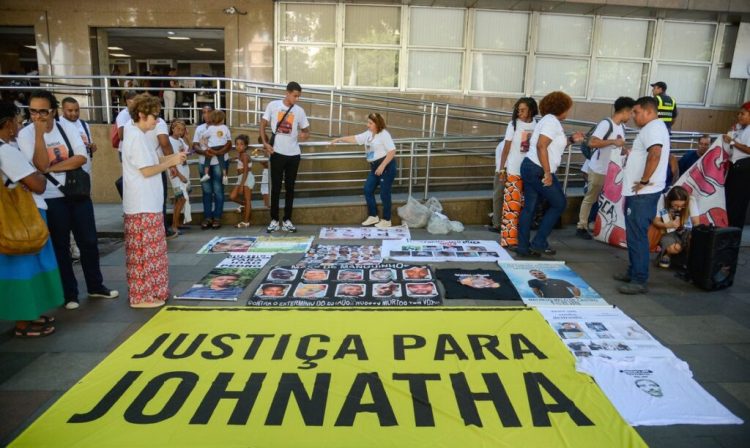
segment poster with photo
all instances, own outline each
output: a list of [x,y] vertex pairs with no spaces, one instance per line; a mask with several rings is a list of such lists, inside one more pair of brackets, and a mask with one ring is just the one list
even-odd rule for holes
[[200,249],[196,254],[228,253],[245,253],[249,252],[256,242],[257,237],[244,236],[220,237],[218,236],[213,238]]
[[604,306],[609,305],[597,292],[563,262],[549,261],[535,261],[531,262],[519,261],[502,261],[498,263],[515,287],[524,303],[530,306],[556,306],[563,305],[586,306]]
[[383,258],[406,262],[441,262],[450,261],[473,262],[493,262],[513,259],[496,241],[482,240],[383,240],[382,251]]
[[219,268],[255,268],[259,269],[263,267],[272,259],[273,255],[269,254],[231,253],[227,257],[220,262],[216,267]]
[[500,300],[508,300],[521,301],[520,296],[506,274],[500,270],[441,269],[437,269],[435,274],[445,288],[446,299]]
[[314,237],[293,237],[289,236],[279,237],[261,236],[256,239],[255,245],[247,252],[258,253],[304,253],[308,251],[312,244]]
[[428,266],[414,266],[397,263],[374,265],[363,267],[355,265],[335,266],[316,266],[303,268],[295,266],[277,266],[270,270],[252,298],[247,303],[252,306],[432,306],[441,304],[442,300],[436,284],[433,280],[434,274]]
[[175,296],[175,299],[192,300],[236,301],[245,289],[272,258],[271,254],[244,254],[231,254],[222,261],[197,283],[193,284],[188,290],[181,294]]
[[296,265],[300,267],[314,266],[367,265],[377,265],[382,262],[380,246],[371,245],[315,245],[308,250],[303,258]]
[[653,358],[666,358],[678,360],[674,354],[651,335],[642,327],[618,308],[608,307],[539,307],[538,309],[562,341],[578,359],[587,358],[626,360]]
[[409,228],[405,225],[386,228],[368,227],[322,227],[319,235],[319,239],[379,239],[383,240],[390,239],[398,240],[403,239],[410,239],[410,233]]

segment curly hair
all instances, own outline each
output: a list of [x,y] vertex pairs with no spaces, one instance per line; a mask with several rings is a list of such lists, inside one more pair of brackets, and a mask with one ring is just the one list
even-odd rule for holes
[[133,102],[129,109],[130,115],[134,122],[139,122],[139,114],[143,114],[144,116],[151,115],[158,117],[161,107],[159,98],[145,93],[144,94],[140,94],[133,98]]
[[549,114],[557,116],[569,110],[573,104],[572,98],[567,94],[561,91],[554,91],[545,96],[540,102],[539,105],[540,112],[542,116]]
[[186,128],[186,124],[183,120],[179,119],[175,119],[177,120],[173,120],[170,124],[169,130],[169,134],[170,136],[174,135],[175,129],[179,124],[185,128]]
[[519,113],[519,106],[524,103],[529,109],[529,114],[532,121],[534,117],[539,114],[537,102],[531,97],[522,97],[518,99],[514,106],[511,120],[513,128],[515,129]]

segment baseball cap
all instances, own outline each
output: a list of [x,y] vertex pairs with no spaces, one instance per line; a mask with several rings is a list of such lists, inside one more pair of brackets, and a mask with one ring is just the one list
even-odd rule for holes
[[667,90],[667,85],[666,83],[662,81],[659,81],[649,85],[652,87],[658,87],[665,91]]

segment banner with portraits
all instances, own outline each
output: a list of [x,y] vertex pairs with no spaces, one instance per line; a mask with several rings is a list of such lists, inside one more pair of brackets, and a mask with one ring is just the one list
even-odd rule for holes
[[197,283],[192,285],[188,290],[181,294],[175,295],[175,299],[192,300],[236,301],[245,289],[253,280],[264,266],[272,259],[272,254],[246,254],[232,254],[223,260]]
[[262,236],[258,237],[246,236],[232,236],[230,237],[214,237],[199,250],[196,254],[228,253],[303,253],[309,250],[314,237],[292,237],[288,236],[284,237],[276,237]]
[[586,306],[604,306],[609,305],[597,292],[563,262],[553,261],[501,261],[497,264],[502,268],[516,288],[524,303],[530,306],[556,306],[563,305]]
[[391,239],[410,239],[410,232],[408,226],[402,225],[387,228],[367,227],[322,227],[319,236],[320,239],[378,239],[382,240]]
[[381,251],[380,246],[370,245],[319,245],[314,246],[307,251],[305,256],[295,265],[299,267],[323,265],[329,266],[344,265],[367,265],[378,264],[382,262]]
[[501,260],[512,260],[511,256],[496,241],[482,240],[384,240],[382,246],[383,258],[405,262],[419,263],[452,261],[469,262],[495,262]]
[[309,266],[305,267],[293,266],[277,266],[270,270],[247,304],[253,306],[283,307],[288,306],[429,306],[440,305],[442,301],[432,270],[426,266],[415,266],[399,264],[379,264],[373,265]]

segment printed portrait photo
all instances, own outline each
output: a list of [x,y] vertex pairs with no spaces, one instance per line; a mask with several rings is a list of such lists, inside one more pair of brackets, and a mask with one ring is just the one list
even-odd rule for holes
[[401,285],[397,283],[390,282],[388,283],[377,283],[373,284],[373,296],[379,298],[398,298],[402,297],[402,290]]
[[338,271],[337,280],[344,281],[360,281],[364,280],[364,273],[363,269],[342,269]]
[[256,238],[252,237],[228,237],[226,238],[222,238],[217,241],[210,247],[209,252],[214,253],[243,252],[248,252],[255,242]]
[[311,299],[312,298],[325,298],[328,288],[328,284],[311,284],[299,283],[295,289],[294,294],[293,292],[294,297]]
[[555,329],[562,339],[583,339],[588,337],[584,331],[578,323],[574,322],[561,322],[555,324]]
[[365,284],[351,283],[338,284],[335,293],[335,295],[339,297],[364,297],[366,293],[366,288]]
[[434,283],[430,282],[424,282],[420,283],[406,283],[406,290],[407,296],[412,297],[431,297],[437,295],[437,289]]
[[492,288],[499,288],[501,285],[490,277],[486,275],[463,275],[459,277],[458,282],[463,285],[473,288],[479,289]]
[[432,277],[429,268],[425,266],[414,266],[402,270],[403,279],[408,280],[432,280]]
[[257,291],[255,295],[260,297],[267,298],[279,298],[286,297],[292,285],[279,284],[267,283],[265,284],[261,284]]
[[295,279],[299,270],[294,269],[274,268],[269,273],[267,279],[269,281],[290,281]]
[[394,280],[398,277],[395,269],[385,268],[374,268],[369,270],[369,281],[389,281]]
[[311,282],[315,282],[328,280],[330,274],[330,270],[324,269],[308,268],[303,271],[302,278],[303,281]]

